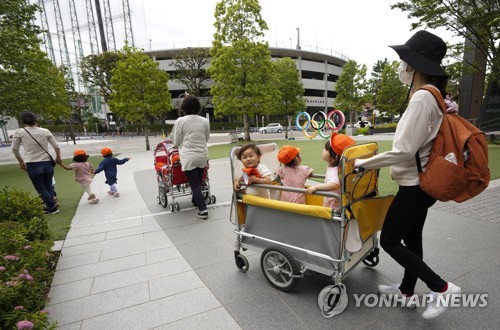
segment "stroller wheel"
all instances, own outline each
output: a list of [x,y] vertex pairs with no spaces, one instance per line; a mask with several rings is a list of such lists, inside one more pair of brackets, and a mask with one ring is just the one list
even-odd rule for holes
[[216,198],[213,194],[211,197],[211,203],[214,204],[216,203]]
[[205,198],[205,201],[207,205],[211,204],[211,200],[210,196],[207,195]]
[[241,254],[237,251],[235,251],[235,262],[237,267],[240,271],[244,273],[248,271],[249,267],[249,263],[247,258],[243,255]]
[[363,264],[364,264],[369,267],[374,267],[378,265],[379,261],[379,248],[377,247],[364,259],[362,260]]
[[173,213],[175,211],[174,208],[174,204],[169,204],[169,210]]
[[168,200],[166,192],[164,188],[163,187],[159,187],[158,192],[158,199],[160,204],[165,208],[166,208],[168,204]]
[[261,267],[264,275],[271,285],[278,290],[286,292],[290,291],[295,287],[298,282],[299,267],[294,259],[286,250],[279,246],[271,246],[264,250],[261,256]]
[[174,206],[175,206],[176,211],[179,211],[180,210],[180,206],[179,203],[175,202]]

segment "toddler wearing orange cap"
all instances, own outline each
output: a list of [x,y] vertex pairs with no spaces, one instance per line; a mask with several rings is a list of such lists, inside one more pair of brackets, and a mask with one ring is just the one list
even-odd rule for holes
[[245,193],[248,195],[252,195],[266,198],[270,198],[270,194],[269,189],[255,187],[251,184],[271,184],[272,182],[271,177],[272,173],[266,165],[259,162],[262,155],[261,151],[257,145],[253,144],[246,144],[240,148],[237,154],[237,159],[241,161],[243,166],[242,171],[242,175],[234,181],[233,185],[235,190],[239,190],[242,181],[246,184]]
[[[307,166],[301,166],[300,164],[302,159],[299,153],[301,149],[289,145],[285,145],[280,150],[277,157],[280,163],[281,163],[285,166],[279,168],[278,174],[285,187],[304,188],[305,182],[313,174],[313,169]],[[281,191],[281,201],[294,203],[305,204],[305,194],[286,191]]]
[[[355,141],[350,137],[346,135],[333,132],[329,141],[325,142],[325,146],[322,152],[322,158],[328,165],[325,177],[324,183],[315,185],[308,188],[307,192],[311,194],[317,191],[327,191],[340,194],[340,182],[338,172],[338,165],[344,149],[352,145],[355,145]],[[325,197],[323,201],[323,206],[329,207],[333,210],[338,210],[340,207],[340,202],[338,199],[331,197]]]
[[121,165],[126,163],[130,158],[119,159],[114,157],[111,149],[107,147],[101,148],[101,153],[104,158],[100,163],[98,167],[95,171],[95,174],[97,174],[104,170],[106,181],[104,182],[110,186],[110,190],[108,191],[108,195],[116,197],[119,197],[120,195],[117,189],[117,165]]
[[92,164],[87,161],[89,156],[84,149],[76,149],[73,154],[73,161],[75,161],[68,166],[62,163],[60,164],[64,169],[69,170],[75,170],[75,181],[78,182],[87,193],[89,197],[88,196],[88,200],[90,204],[96,204],[100,201],[96,196],[91,190],[92,176],[94,173],[94,169]]

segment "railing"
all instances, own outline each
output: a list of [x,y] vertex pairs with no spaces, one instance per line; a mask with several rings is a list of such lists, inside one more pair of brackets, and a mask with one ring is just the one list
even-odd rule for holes
[[497,119],[494,119],[482,122],[478,125],[478,128],[484,131],[487,130],[489,129],[487,128],[500,128],[500,118],[495,118]]

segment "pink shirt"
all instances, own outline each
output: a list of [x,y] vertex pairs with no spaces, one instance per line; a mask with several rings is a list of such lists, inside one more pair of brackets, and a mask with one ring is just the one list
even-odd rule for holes
[[71,168],[75,171],[75,180],[79,183],[91,183],[92,181],[92,175],[91,171],[93,168],[92,164],[88,162],[79,162],[75,163],[72,163],[68,166]]
[[[327,169],[324,182],[327,183],[335,183],[339,186],[338,189],[331,191],[331,192],[339,194],[341,193],[340,188],[340,182],[338,172],[338,166],[332,167],[328,166]],[[326,207],[330,207],[331,209],[338,210],[340,207],[340,200],[337,199],[332,197],[324,197],[323,205]]]
[[[278,174],[282,181],[284,186],[289,187],[300,188],[304,188],[305,183],[309,176],[313,173],[313,169],[307,166],[297,166],[295,167],[285,166],[278,169]],[[301,193],[297,193],[285,191],[281,191],[281,201],[289,202],[294,203],[305,204],[306,199],[305,194]]]

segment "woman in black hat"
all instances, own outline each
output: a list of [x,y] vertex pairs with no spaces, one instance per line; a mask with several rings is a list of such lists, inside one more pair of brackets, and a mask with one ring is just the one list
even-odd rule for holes
[[414,292],[417,279],[421,279],[431,290],[430,296],[432,300],[423,314],[426,319],[436,317],[446,310],[447,306],[439,296],[443,296],[461,293],[461,289],[453,283],[445,281],[438,275],[423,261],[422,233],[428,209],[437,201],[420,189],[415,156],[418,151],[423,168],[426,164],[441,123],[443,115],[435,98],[429,91],[419,89],[426,85],[436,89],[445,97],[448,77],[440,64],[447,51],[447,47],[442,39],[426,31],[418,31],[403,45],[389,46],[396,51],[402,60],[399,70],[399,77],[401,82],[410,86],[410,101],[398,124],[394,138],[392,150],[377,155],[371,158],[356,160],[354,166],[371,169],[389,166],[392,178],[398,183],[399,189],[387,213],[380,238],[381,245],[405,270],[401,284],[379,285],[378,289],[380,293],[398,297],[405,307],[416,307],[417,297]]

